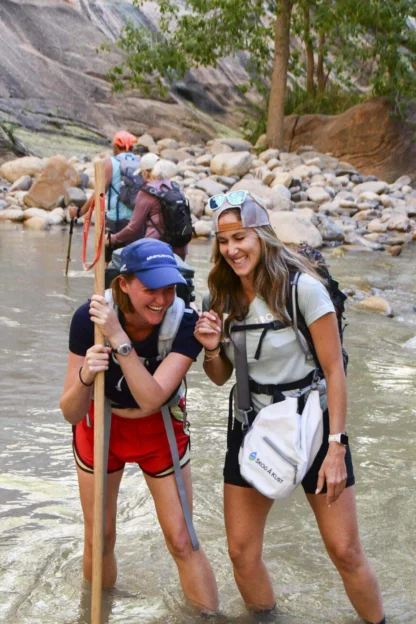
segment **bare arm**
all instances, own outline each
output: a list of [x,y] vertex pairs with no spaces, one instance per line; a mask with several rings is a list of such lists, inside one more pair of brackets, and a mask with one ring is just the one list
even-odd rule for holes
[[[105,170],[105,187],[106,192],[111,183],[112,177],[112,163],[110,158],[106,158],[104,162]],[[93,200],[94,196],[93,194],[84,204],[80,209],[79,218],[87,213]],[[69,215],[71,219],[78,217],[78,207],[71,205],[69,207]]]
[[154,201],[159,201],[153,198],[145,192],[139,191],[136,200],[134,211],[129,224],[119,232],[111,235],[111,242],[114,244],[122,243],[137,239],[145,223],[152,205]]
[[[145,415],[155,412],[163,405],[182,381],[194,361],[190,358],[179,353],[171,352],[163,361],[152,376],[147,370],[133,349],[128,356],[116,355],[117,358],[131,393]],[[105,298],[99,295],[93,295],[91,299],[90,308],[91,321],[99,325],[104,335],[109,341],[114,349],[125,343],[129,343],[130,339],[122,327],[114,310],[105,302]]]
[[87,352],[85,357],[70,352],[68,359],[67,373],[63,391],[60,402],[60,407],[66,420],[74,426],[83,419],[87,413],[91,402],[93,387],[83,384],[92,384],[94,380],[96,373],[103,370],[107,370],[108,366],[108,357],[109,349],[101,345],[93,345]]
[[220,348],[220,340],[222,332],[222,324],[218,315],[212,309],[208,312],[203,312],[196,324],[196,328],[194,334],[195,338],[203,345],[205,349],[204,370],[207,375],[216,385],[220,386],[227,382],[231,376],[233,371],[233,366],[226,356]]
[[[330,425],[330,433],[339,433],[345,431],[346,423],[347,401],[346,380],[343,365],[342,353],[335,313],[328,313],[315,321],[309,327],[320,364],[324,374],[327,386],[327,394]],[[330,442],[329,449],[320,471],[317,490],[321,490],[326,480],[327,486],[327,501],[329,505],[338,498],[344,489],[347,476],[345,465],[345,448],[336,442]]]

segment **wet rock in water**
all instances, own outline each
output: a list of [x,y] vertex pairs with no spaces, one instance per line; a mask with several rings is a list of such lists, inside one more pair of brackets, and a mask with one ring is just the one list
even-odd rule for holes
[[43,218],[39,216],[34,216],[24,221],[24,227],[29,229],[38,230],[46,230],[50,229],[50,225],[47,219],[48,218]]
[[371,311],[389,316],[393,316],[391,308],[389,302],[385,298],[375,295],[364,299],[354,304],[359,308]]
[[410,349],[416,349],[416,336],[414,336],[414,337],[408,340],[403,344],[403,348]]
[[22,209],[18,208],[14,208],[8,207],[10,208],[4,208],[6,209],[0,211],[0,221],[4,221],[9,220],[15,222],[22,222],[24,219],[24,212]]
[[387,247],[387,252],[391,255],[395,257],[400,255],[402,251],[402,246],[400,245],[392,245]]

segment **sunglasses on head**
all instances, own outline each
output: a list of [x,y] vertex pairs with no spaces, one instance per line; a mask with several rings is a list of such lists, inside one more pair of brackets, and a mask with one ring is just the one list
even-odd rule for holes
[[231,206],[241,206],[244,202],[249,194],[249,191],[243,190],[236,190],[223,194],[219,194],[215,195],[209,199],[208,205],[210,209],[214,211],[220,209],[226,200]]

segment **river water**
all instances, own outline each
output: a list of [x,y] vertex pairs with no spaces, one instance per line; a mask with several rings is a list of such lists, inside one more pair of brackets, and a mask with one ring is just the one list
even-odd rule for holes
[[[81,229],[74,231],[69,277],[64,276],[68,230],[55,229],[49,232],[29,232],[14,224],[2,224],[0,232],[1,297],[0,304],[0,401],[0,621],[10,624],[86,624],[89,620],[89,590],[81,580],[83,526],[71,449],[71,430],[59,411],[59,399],[65,374],[69,323],[75,308],[92,293],[93,277],[81,267]],[[351,439],[357,482],[358,507],[363,545],[378,574],[390,623],[416,623],[415,539],[416,494],[416,409],[415,392],[416,352],[402,345],[416,334],[416,283],[414,277],[416,246],[407,248],[400,258],[366,252],[331,260],[331,268],[343,287],[378,287],[393,305],[394,319],[349,308],[345,343],[350,354],[348,431]],[[186,624],[200,620],[183,602],[173,562],[167,554],[143,478],[134,466],[126,468],[119,499],[117,556],[120,576],[115,589],[104,593],[105,621],[121,624]],[[275,587],[280,612],[266,621],[285,624],[353,623],[359,621],[345,596],[340,579],[325,554],[312,514],[300,489],[289,500],[273,505],[266,532],[265,556]],[[195,521],[198,534],[217,575],[225,621],[243,624],[265,621],[248,615],[236,589],[227,555],[222,516],[222,467],[225,445],[228,385],[218,390],[205,378],[199,361],[189,375],[189,409],[193,435],[193,474],[195,490]],[[199,302],[209,268],[210,242],[193,241],[187,261],[195,267]]]

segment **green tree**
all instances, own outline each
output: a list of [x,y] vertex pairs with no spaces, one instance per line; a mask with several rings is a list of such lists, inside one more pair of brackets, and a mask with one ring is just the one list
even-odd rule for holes
[[[403,98],[416,96],[416,31],[409,26],[409,19],[416,16],[415,0],[368,0],[364,3],[353,0],[271,0],[268,4],[260,0],[184,0],[181,5],[176,0],[157,0],[160,12],[159,32],[127,23],[117,44],[127,53],[123,64],[112,69],[111,76],[116,89],[122,88],[124,83],[147,90],[153,85],[166,92],[171,81],[183,75],[194,66],[215,66],[222,57],[242,51],[246,54],[250,81],[267,100],[267,138],[270,146],[282,148],[284,141],[284,109],[289,71],[299,84],[305,85],[308,99],[312,101],[322,96],[331,81],[349,88],[353,87],[352,76],[359,78],[363,70],[367,73],[366,80],[375,95],[389,95],[397,105]],[[139,7],[145,0],[134,0],[134,4]]]

